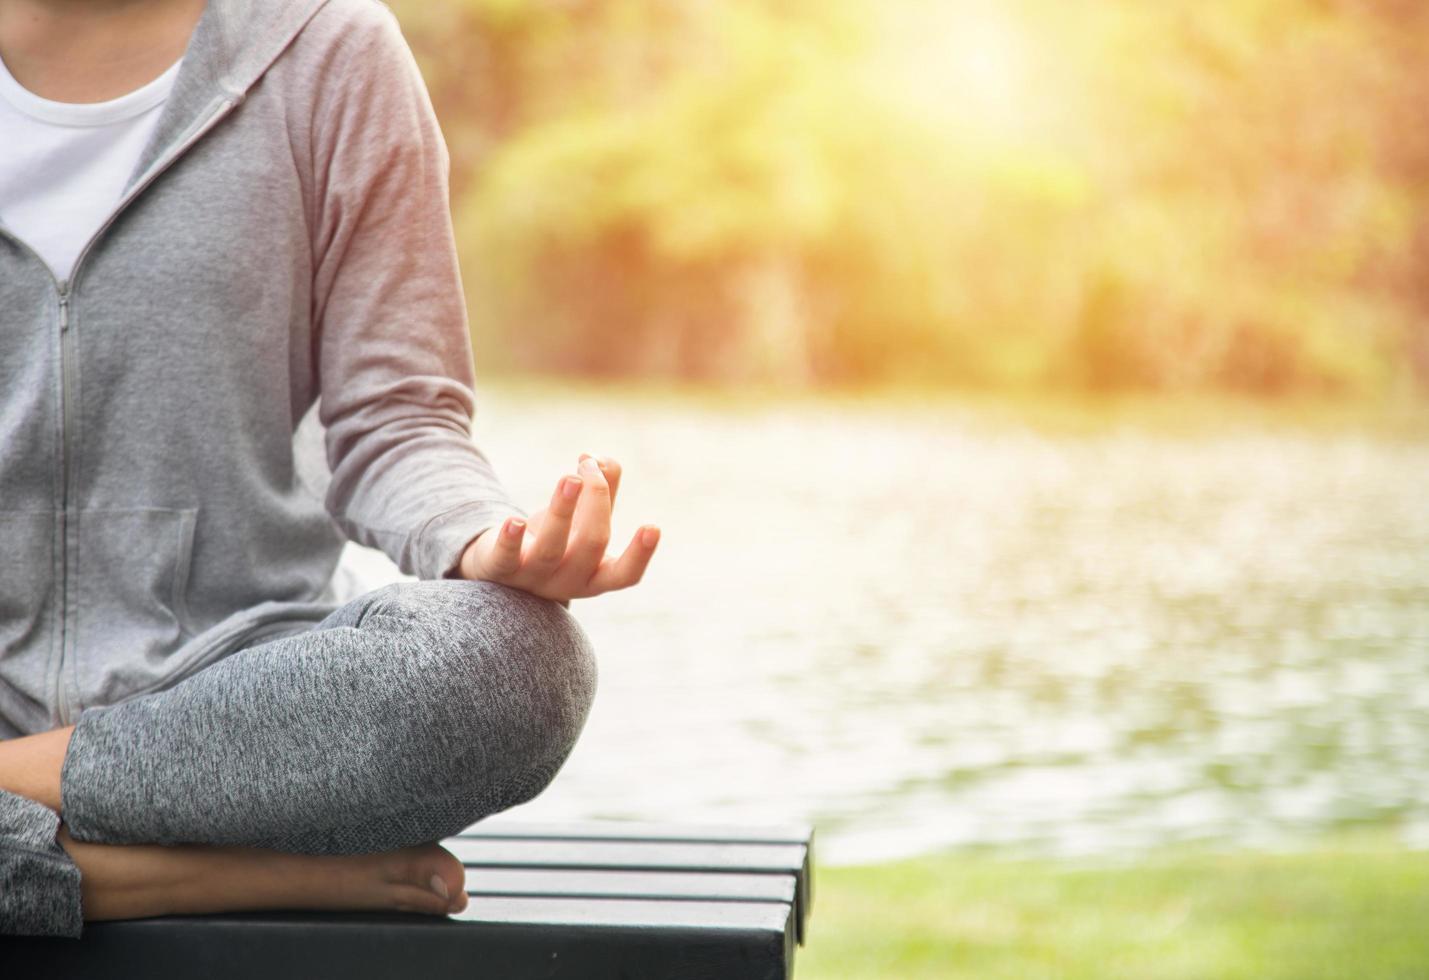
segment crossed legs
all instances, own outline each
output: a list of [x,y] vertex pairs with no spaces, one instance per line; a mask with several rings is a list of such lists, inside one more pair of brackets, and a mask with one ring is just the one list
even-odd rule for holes
[[[165,691],[84,713],[76,726],[0,743],[0,788],[64,819],[56,841],[79,871],[85,919],[260,908],[401,908],[440,914],[464,905],[461,864],[434,843],[483,817],[531,798],[547,785],[574,745],[594,696],[595,664],[586,635],[559,604],[487,582],[420,582],[389,586],[343,607],[310,631],[241,651]],[[38,930],[5,922],[7,896],[0,894],[0,932]],[[57,925],[52,932],[74,934],[75,925]]]

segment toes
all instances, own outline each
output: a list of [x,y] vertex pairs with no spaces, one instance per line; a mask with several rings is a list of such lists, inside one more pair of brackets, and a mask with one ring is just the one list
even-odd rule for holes
[[397,885],[392,893],[392,906],[393,910],[432,915],[446,915],[450,910],[450,902],[427,888],[410,885]]
[[465,871],[460,861],[448,851],[435,844],[410,849],[408,862],[399,890],[405,901],[412,892],[410,900],[422,906],[413,911],[429,911],[433,914],[444,914],[461,910],[467,903],[465,891]]
[[444,848],[435,845],[439,867],[433,874],[446,885],[449,897],[449,907],[451,911],[458,911],[466,906],[467,901],[465,889],[465,870],[460,860]]

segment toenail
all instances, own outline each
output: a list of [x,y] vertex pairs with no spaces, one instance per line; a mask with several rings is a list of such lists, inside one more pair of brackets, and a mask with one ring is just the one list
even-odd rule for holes
[[449,890],[443,879],[437,874],[433,874],[430,880],[430,888],[444,900],[449,899]]

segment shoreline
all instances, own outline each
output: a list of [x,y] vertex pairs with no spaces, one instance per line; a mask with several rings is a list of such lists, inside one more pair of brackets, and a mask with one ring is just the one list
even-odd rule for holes
[[974,429],[1019,429],[1047,435],[1092,436],[1121,432],[1143,432],[1169,437],[1259,433],[1323,435],[1358,435],[1395,440],[1429,439],[1429,397],[1409,393],[1385,394],[1377,398],[1300,395],[1261,397],[1209,391],[1089,393],[1070,390],[1034,391],[898,386],[795,389],[765,384],[719,384],[708,382],[493,373],[477,376],[477,403],[493,398],[505,401],[537,398],[580,403],[607,398],[634,405],[676,402],[680,406],[739,414],[757,414],[772,411],[846,411],[892,417],[934,418]]

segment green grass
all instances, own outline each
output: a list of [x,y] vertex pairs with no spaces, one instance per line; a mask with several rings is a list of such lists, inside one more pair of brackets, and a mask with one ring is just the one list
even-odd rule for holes
[[1429,976],[1429,853],[1404,851],[1386,836],[1342,837],[1296,854],[1176,852],[1126,866],[1001,859],[982,855],[949,854],[883,865],[818,869],[808,943],[796,959],[795,980],[846,978],[897,980],[1032,978],[1135,978],[1141,980],[1257,978],[1404,978]]

